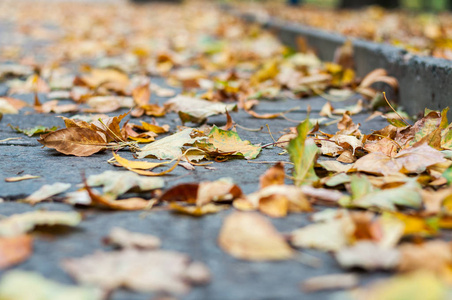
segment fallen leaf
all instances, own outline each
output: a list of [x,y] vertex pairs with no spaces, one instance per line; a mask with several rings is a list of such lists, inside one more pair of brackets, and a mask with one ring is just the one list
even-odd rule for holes
[[417,147],[413,147],[400,151],[395,157],[390,157],[382,153],[375,152],[365,155],[356,161],[352,168],[358,171],[374,174],[390,175],[390,174],[399,172],[406,173],[422,173],[429,166],[446,161],[440,151],[434,149],[426,144],[423,144]]
[[259,177],[260,188],[264,188],[271,185],[279,185],[284,184],[285,174],[284,168],[284,164],[280,162],[279,162],[273,166],[269,169],[262,175]]
[[257,145],[253,145],[250,141],[245,141],[241,139],[237,132],[223,130],[214,125],[208,136],[207,142],[198,142],[196,146],[200,149],[214,156],[229,156],[231,155],[242,156],[246,159],[253,159],[257,157],[261,151],[261,147]]
[[84,156],[89,156],[102,150],[104,150],[107,144],[105,139],[95,131],[87,128],[68,127],[68,128],[62,129],[42,135],[38,141],[46,147],[53,148],[58,151],[67,155]]
[[45,185],[41,187],[41,188],[25,198],[24,201],[33,205],[65,191],[71,187],[71,184],[67,183],[60,183],[59,182],[49,185]]
[[167,101],[164,105],[166,111],[171,111],[179,113],[179,115],[183,123],[188,122],[201,123],[211,116],[219,114],[223,114],[227,111],[231,111],[236,110],[236,104],[226,104],[219,102],[213,102],[205,100],[184,96],[179,95]]
[[282,217],[286,216],[288,212],[308,212],[312,210],[310,203],[307,200],[301,188],[295,186],[285,185],[270,185],[254,193],[248,195],[239,201],[243,201],[245,200],[250,204],[247,210],[254,209],[258,209],[262,212],[272,217]]
[[50,211],[34,211],[25,213],[12,215],[6,218],[0,220],[0,237],[13,237],[21,235],[30,231],[36,226],[43,226],[41,225],[52,226],[58,225],[67,226],[75,226],[79,224],[81,220],[81,214],[74,212]]
[[4,269],[18,264],[28,259],[32,255],[33,249],[33,238],[29,235],[17,235],[19,236],[7,237],[0,237],[0,269]]
[[275,229],[272,224],[263,217],[255,213],[241,212],[235,212],[227,217],[224,222],[219,234],[218,241],[219,245],[224,251],[233,256],[240,259],[256,261],[279,260],[285,260],[293,257],[294,252],[279,233]]
[[19,270],[13,270],[4,274],[0,282],[0,298],[7,300],[11,299],[18,300],[43,299],[50,300],[59,300],[63,299],[72,300],[100,300],[105,299],[105,293],[96,288],[87,286],[74,286],[64,285],[48,279],[37,273]]
[[350,244],[352,236],[355,230],[355,226],[351,218],[347,215],[337,219],[328,220],[324,222],[312,224],[296,230],[291,233],[291,242],[294,246],[302,248],[312,248],[324,251],[338,251]]
[[317,155],[319,151],[315,143],[312,139],[307,139],[307,135],[310,129],[310,123],[308,118],[297,126],[297,130],[298,134],[296,138],[292,139],[289,143],[287,149],[289,153],[291,161],[294,163],[294,169],[293,173],[295,185],[299,185],[309,183],[317,180],[318,178],[315,172],[314,167],[315,162]]
[[176,159],[182,156],[182,150],[183,146],[188,145],[193,145],[197,141],[201,139],[201,137],[192,137],[191,135],[194,129],[188,128],[172,135],[155,141],[143,147],[140,152],[137,153],[138,158],[143,158],[149,156],[153,156],[159,159]]
[[5,181],[8,182],[16,182],[26,180],[39,178],[42,176],[38,176],[26,174],[26,175],[5,178]]
[[444,241],[434,240],[417,245],[409,244],[404,244],[399,247],[400,255],[400,261],[398,265],[398,270],[404,272],[410,272],[420,270],[425,270],[430,271],[440,276],[445,276],[450,275],[450,269],[452,265],[452,247],[450,243]]
[[210,274],[206,266],[199,262],[191,262],[190,258],[186,255],[178,252],[158,250],[151,251],[147,251],[131,249],[128,249],[116,252],[106,252],[98,251],[93,254],[79,258],[71,258],[63,260],[62,267],[78,282],[85,284],[98,286],[105,290],[110,291],[121,287],[138,292],[148,292],[153,291],[174,294],[185,294],[189,292],[191,285],[207,284],[210,280]]
[[212,203],[210,203],[200,206],[183,206],[176,203],[171,203],[170,202],[169,207],[172,211],[177,213],[184,214],[197,217],[203,216],[203,215],[216,213],[229,208],[231,206],[227,205],[216,205]]
[[366,241],[360,241],[351,247],[340,249],[334,256],[342,268],[348,269],[358,267],[367,270],[392,270],[396,268],[399,263],[401,255],[398,250],[391,248],[384,248],[374,242]]
[[381,208],[387,210],[396,211],[396,205],[409,207],[416,208],[420,208],[422,205],[422,197],[420,193],[421,187],[414,181],[410,181],[405,184],[399,187],[394,188],[370,192],[358,197],[354,198],[351,202],[351,206],[359,207],[364,208],[376,207]]
[[358,275],[354,274],[348,274],[332,274],[314,277],[308,279],[302,282],[301,287],[302,290],[307,293],[335,289],[349,289],[354,287],[359,284],[359,279]]
[[120,195],[122,195],[132,189],[136,188],[140,191],[147,191],[164,187],[164,182],[161,178],[153,177],[143,177],[136,174],[132,172],[126,171],[106,171],[102,173],[97,175],[92,175],[87,178],[87,184],[90,186],[103,186],[103,193],[112,198],[115,199]]
[[31,128],[26,129],[22,129],[17,126],[15,126],[15,127],[9,124],[7,125],[17,132],[26,134],[27,135],[31,137],[32,136],[36,134],[40,134],[45,133],[52,132],[58,129],[58,127],[56,126],[50,127],[42,126],[38,126]]
[[140,233],[132,232],[119,227],[113,227],[108,236],[104,238],[104,242],[110,245],[122,248],[151,249],[157,249],[161,247],[161,242],[159,238],[155,236]]
[[170,163],[174,161],[154,163],[146,161],[132,161],[121,157],[117,154],[113,152],[114,157],[116,162],[121,166],[127,169],[140,175],[151,176],[160,176],[169,173],[175,169],[179,162],[180,161],[176,161],[173,166],[161,172],[155,173],[157,172],[146,171]]

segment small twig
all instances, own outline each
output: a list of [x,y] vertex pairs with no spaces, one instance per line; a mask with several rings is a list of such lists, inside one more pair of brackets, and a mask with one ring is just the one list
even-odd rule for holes
[[396,114],[407,126],[411,126],[411,124],[404,119],[393,107],[388,100],[386,96],[385,92],[383,92],[383,96],[386,102],[389,106]]
[[265,124],[265,125],[267,128],[270,135],[272,139],[275,143],[277,142],[274,138],[271,132],[270,128],[268,124]]
[[242,126],[237,123],[235,123],[235,126],[247,131],[256,132],[260,131],[264,128],[263,127],[262,125],[261,127],[257,129],[249,128]]
[[277,144],[288,143],[288,141],[281,141],[279,142],[275,142],[263,145],[263,146],[260,147],[263,148],[264,148],[272,146]]
[[293,163],[292,162],[280,161],[247,161],[247,163],[258,164],[277,164],[275,163],[289,164],[293,165]]

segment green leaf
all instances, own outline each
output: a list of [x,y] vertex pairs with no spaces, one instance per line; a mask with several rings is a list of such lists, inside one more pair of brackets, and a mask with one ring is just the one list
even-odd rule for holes
[[27,135],[30,137],[34,135],[42,134],[55,131],[59,128],[58,126],[54,126],[49,128],[41,125],[26,129],[22,129],[17,126],[13,126],[10,124],[8,124],[8,126],[17,132],[26,134]]
[[292,139],[289,143],[287,149],[289,153],[291,161],[294,163],[294,170],[293,175],[295,184],[298,185],[309,183],[318,180],[318,178],[315,172],[314,167],[317,155],[319,152],[319,150],[315,143],[312,139],[307,139],[307,135],[310,129],[311,129],[311,125],[308,118],[307,118],[297,126],[297,130],[298,134],[296,138]]

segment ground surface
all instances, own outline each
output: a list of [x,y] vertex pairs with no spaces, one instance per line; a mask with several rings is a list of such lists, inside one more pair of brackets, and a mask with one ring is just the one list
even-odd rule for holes
[[[84,212],[85,219],[77,228],[63,232],[57,237],[41,232],[35,234],[34,252],[31,258],[14,268],[36,271],[51,279],[64,283],[75,283],[59,266],[61,259],[87,255],[98,249],[110,249],[102,244],[102,238],[116,225],[133,231],[152,234],[161,238],[163,249],[180,251],[189,254],[194,259],[206,263],[213,275],[211,283],[205,286],[194,288],[190,294],[180,298],[196,300],[221,300],[276,299],[280,300],[299,299],[326,299],[331,293],[303,294],[299,287],[300,282],[313,276],[343,272],[330,255],[316,251],[306,252],[322,260],[321,268],[313,268],[295,261],[287,261],[271,263],[257,263],[238,260],[223,252],[216,243],[218,233],[224,219],[233,209],[199,218],[177,215],[167,211],[133,212],[112,211],[75,207],[57,201],[38,204],[34,207],[17,201],[44,185],[56,182],[72,183],[71,191],[76,190],[82,179],[81,174],[89,175],[118,169],[106,162],[112,157],[109,151],[82,158],[63,155],[52,149],[42,149],[36,138],[14,132],[7,124],[26,128],[42,125],[64,127],[63,121],[52,114],[35,114],[23,109],[18,115],[4,115],[0,125],[0,140],[17,137],[21,138],[0,143],[0,197],[5,201],[0,204],[0,213],[5,216],[38,209],[70,211],[74,210]],[[164,178],[167,188],[183,182],[196,182],[230,176],[246,194],[258,190],[259,176],[272,165],[264,162],[288,161],[288,155],[278,155],[283,149],[275,147],[263,149],[257,159],[250,161],[237,159],[211,165],[215,170],[199,167],[191,171],[180,167]],[[242,139],[257,143],[265,144],[273,142],[264,124],[268,124],[275,138],[279,137],[283,130],[297,124],[284,119],[265,120],[255,119],[242,111],[231,115],[235,122],[247,128],[264,128],[260,131],[254,132],[236,128]],[[256,109],[257,113],[276,113],[299,106],[299,108],[285,115],[291,119],[300,121],[306,118],[308,105],[312,107],[311,118],[319,118],[318,112],[327,101],[319,97],[306,99],[281,99],[277,101],[262,101]],[[283,219],[270,219],[279,231],[288,232],[309,223],[309,214],[292,214]],[[386,121],[379,117],[365,123],[368,113],[362,113],[353,117],[354,123],[361,123],[363,134],[386,126]],[[150,298],[150,294],[139,294],[123,290],[113,292],[111,299],[137,300]],[[3,179],[19,174],[38,175],[42,178],[7,184]],[[160,124],[169,124],[173,129],[181,123],[174,113],[158,120]],[[0,44],[9,43],[8,27],[12,24],[2,23],[0,27]],[[363,273],[360,277],[361,284],[386,274],[377,272],[372,274]],[[225,125],[225,116],[210,117],[207,124]],[[13,95],[32,104],[33,94]],[[321,130],[332,133],[338,131],[335,124]],[[151,78],[153,82],[165,87],[165,79]],[[339,107],[355,103],[357,98],[334,106]],[[6,95],[7,87],[0,84],[0,96]],[[164,99],[153,95],[151,100],[163,103]],[[131,152],[121,151],[122,157],[131,158]],[[108,114],[113,116],[128,110]],[[68,117],[72,114],[62,114]]]
[[[64,126],[63,122],[52,115],[5,115],[0,128],[0,140],[12,137],[23,138],[1,143],[0,179],[24,173],[42,176],[38,179],[12,183],[0,180],[0,195],[6,202],[0,204],[2,215],[6,216],[39,208],[51,210],[78,210],[85,213],[86,218],[77,229],[67,232],[63,236],[53,239],[43,236],[36,239],[34,255],[16,268],[37,271],[47,277],[61,282],[70,283],[71,279],[59,266],[60,260],[64,258],[84,256],[104,247],[101,240],[115,225],[134,231],[152,234],[160,237],[163,242],[162,248],[175,250],[190,254],[192,258],[206,263],[212,272],[213,280],[208,286],[195,288],[185,299],[225,300],[270,299],[321,299],[328,297],[326,292],[304,295],[299,288],[300,282],[313,276],[343,272],[331,256],[317,251],[307,252],[322,259],[323,265],[319,268],[312,268],[294,261],[267,263],[256,263],[237,260],[220,250],[215,241],[223,220],[233,209],[200,218],[187,217],[163,211],[149,212],[117,212],[88,209],[78,209],[62,203],[44,203],[34,206],[13,201],[31,193],[45,184],[64,182],[73,184],[71,190],[76,190],[81,181],[81,172],[89,175],[117,169],[106,162],[111,156],[109,151],[82,158],[63,155],[51,149],[42,149],[37,140],[14,132],[6,124],[19,125],[26,128],[42,124]],[[238,159],[212,165],[216,170],[199,167],[192,171],[179,167],[165,179],[167,188],[182,182],[195,182],[230,177],[247,193],[258,190],[259,176],[272,164],[258,164],[267,161],[288,161],[288,155],[278,155],[282,149],[276,147],[272,149],[264,149],[257,159],[252,162]],[[278,112],[295,107],[301,108],[287,115],[290,119],[303,120],[306,116],[306,107],[312,105],[312,118],[319,117],[317,113],[326,102],[321,98],[261,102],[257,110],[261,113]],[[268,123],[273,134],[278,137],[281,131],[294,124],[284,119],[268,120],[258,120],[241,111],[231,115],[237,123],[247,128],[258,128]],[[287,232],[308,224],[309,214],[293,214],[283,219],[271,219],[279,231]],[[238,128],[239,136],[254,143],[272,143],[271,138],[265,128],[258,132],[251,132]],[[368,114],[364,113],[354,117],[355,122],[360,122],[364,133],[385,126],[386,120],[374,119],[365,123]],[[114,293],[112,299],[149,299],[148,295],[119,291]],[[170,114],[159,120],[162,124],[181,125],[176,114]],[[208,124],[225,125],[224,115],[208,119]],[[385,274],[363,274],[362,283]],[[336,132],[336,125],[331,125],[326,131]],[[26,95],[19,98],[32,101],[32,95]],[[121,155],[131,159],[130,153],[123,151]],[[155,77],[154,82],[162,83],[161,79]]]

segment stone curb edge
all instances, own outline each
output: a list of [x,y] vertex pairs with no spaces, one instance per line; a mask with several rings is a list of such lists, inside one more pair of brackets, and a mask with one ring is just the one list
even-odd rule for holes
[[[433,57],[413,55],[402,49],[389,45],[366,41],[360,39],[352,38],[356,71],[358,76],[363,76],[377,68],[385,68],[390,75],[396,77],[399,81],[398,104],[411,115],[420,114],[425,108],[440,110],[452,105],[452,61]],[[319,57],[323,60],[329,61],[333,60],[335,50],[347,40],[345,36],[317,29],[296,23],[283,21],[275,18],[261,18],[252,14],[239,12],[229,5],[222,5],[221,9],[230,14],[251,23],[255,23],[274,32],[281,41],[288,46],[296,48],[298,36],[304,38],[309,46],[314,49]],[[450,110],[448,116],[452,118],[452,114]]]

